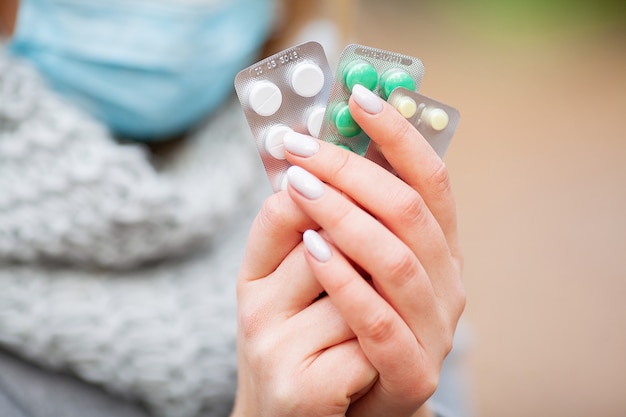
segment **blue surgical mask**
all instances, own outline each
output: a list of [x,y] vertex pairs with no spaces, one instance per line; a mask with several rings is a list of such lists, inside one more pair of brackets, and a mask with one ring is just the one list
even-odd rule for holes
[[272,25],[272,0],[21,0],[15,33],[10,43],[10,51],[31,61],[41,73],[53,89],[102,121],[115,133],[126,137],[147,140],[155,140],[181,133],[215,109],[232,91],[232,82],[237,72],[255,59],[259,48],[266,39]]

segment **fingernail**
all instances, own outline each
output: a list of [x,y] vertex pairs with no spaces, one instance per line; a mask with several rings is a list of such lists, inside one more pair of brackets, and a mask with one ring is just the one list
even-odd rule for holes
[[368,113],[372,114],[376,114],[381,112],[383,107],[382,103],[382,99],[368,89],[359,84],[355,84],[352,90],[352,96],[357,104],[364,110]]
[[284,148],[289,152],[302,157],[309,157],[314,155],[318,151],[320,147],[318,142],[309,136],[305,135],[295,132],[290,132],[285,134],[283,140]]
[[314,200],[320,198],[324,192],[324,186],[322,182],[309,172],[298,166],[290,166],[287,172],[288,183],[308,199]]
[[315,231],[310,229],[303,232],[303,241],[306,248],[311,255],[316,259],[321,262],[326,262],[330,260],[332,254],[330,248],[324,239]]

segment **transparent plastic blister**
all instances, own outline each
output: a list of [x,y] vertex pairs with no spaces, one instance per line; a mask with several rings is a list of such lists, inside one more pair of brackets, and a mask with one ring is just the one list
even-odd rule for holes
[[360,155],[365,154],[369,144],[369,138],[352,118],[348,108],[348,102],[352,88],[356,84],[360,84],[371,90],[387,100],[394,89],[404,87],[414,91],[418,91],[424,72],[424,66],[420,59],[397,53],[352,43],[344,49],[340,57],[336,75],[330,94],[322,128],[319,138],[347,148]]
[[[418,130],[439,156],[443,158],[447,150],[460,121],[460,114],[457,109],[414,91],[399,87],[390,94],[388,102]],[[378,147],[373,143],[368,147],[365,157],[392,171],[393,170],[380,151]]]
[[307,42],[276,53],[240,71],[235,78],[235,89],[254,138],[273,190],[278,191],[284,187],[284,173],[290,165],[285,159],[282,141],[285,133],[292,131],[318,137],[321,129],[329,95],[333,82],[333,76],[322,46],[315,42]]

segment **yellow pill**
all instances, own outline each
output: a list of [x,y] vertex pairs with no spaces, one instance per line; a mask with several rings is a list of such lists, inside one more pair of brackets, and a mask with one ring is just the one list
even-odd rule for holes
[[444,130],[447,126],[449,122],[449,116],[444,110],[439,108],[436,108],[429,111],[426,116],[428,125],[435,131],[440,131]]
[[401,97],[394,105],[394,106],[402,116],[408,119],[414,116],[417,110],[417,106],[416,102],[412,99],[408,97]]

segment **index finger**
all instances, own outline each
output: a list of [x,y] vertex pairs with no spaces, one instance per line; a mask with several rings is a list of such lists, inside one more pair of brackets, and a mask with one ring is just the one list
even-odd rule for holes
[[353,89],[349,104],[352,117],[378,146],[387,160],[396,171],[399,177],[419,193],[441,227],[452,252],[455,257],[460,256],[457,228],[457,220],[456,207],[447,168],[442,160],[424,138],[396,109],[366,88],[356,84]]

